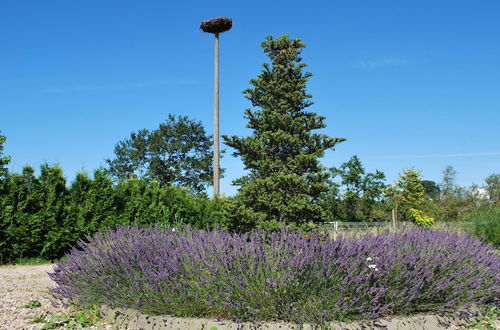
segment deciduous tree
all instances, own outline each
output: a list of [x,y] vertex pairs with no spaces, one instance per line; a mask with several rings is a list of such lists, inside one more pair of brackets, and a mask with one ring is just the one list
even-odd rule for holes
[[174,185],[184,187],[195,193],[202,193],[206,187],[212,183],[212,146],[211,137],[207,135],[202,124],[183,116],[176,117],[170,114],[168,119],[156,129],[151,131],[146,129],[131,133],[129,138],[119,142],[115,147],[115,158],[107,160],[110,173],[118,179],[124,179],[134,176],[150,180],[156,180],[163,186]]
[[343,220],[352,221],[358,221],[369,220],[374,206],[379,199],[383,196],[385,187],[384,181],[385,179],[385,174],[377,169],[374,173],[366,173],[365,169],[362,164],[358,156],[355,155],[346,162],[342,164],[339,168],[332,168],[331,171],[334,177],[338,177],[340,180],[339,184],[343,194],[341,202],[342,214],[340,216]]
[[490,174],[485,180],[485,188],[488,194],[488,197],[491,203],[495,204],[500,206],[500,174]]
[[422,184],[427,195],[430,199],[435,200],[439,198],[440,191],[441,191],[438,184],[437,185],[434,181],[428,180],[422,180],[421,184]]

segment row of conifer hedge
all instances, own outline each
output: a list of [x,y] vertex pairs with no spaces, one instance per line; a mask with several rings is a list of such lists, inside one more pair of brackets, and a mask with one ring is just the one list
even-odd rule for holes
[[161,187],[158,183],[135,179],[130,179],[116,183],[102,170],[97,170],[92,177],[81,172],[69,186],[60,167],[54,166],[42,165],[38,176],[32,167],[25,167],[21,173],[8,175],[5,179],[0,181],[0,263],[10,263],[22,258],[41,258],[52,260],[62,257],[77,240],[109,228],[115,228],[121,225],[146,225],[157,224],[167,226],[178,224],[187,224],[197,227],[210,227],[223,221],[221,203],[208,199],[205,195],[196,196],[181,188],[175,187]]

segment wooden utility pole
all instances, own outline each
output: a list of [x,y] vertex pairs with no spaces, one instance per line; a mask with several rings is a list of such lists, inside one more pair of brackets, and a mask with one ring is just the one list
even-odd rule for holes
[[200,27],[205,32],[212,33],[215,35],[214,54],[214,124],[214,140],[213,173],[214,199],[220,194],[220,169],[219,134],[219,33],[221,33],[230,30],[232,26],[232,20],[226,17],[221,17],[202,22]]

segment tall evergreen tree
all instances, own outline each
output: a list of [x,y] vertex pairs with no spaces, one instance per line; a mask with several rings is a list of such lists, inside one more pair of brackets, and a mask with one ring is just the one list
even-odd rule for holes
[[78,173],[74,181],[71,186],[69,199],[70,199],[68,214],[69,221],[73,221],[75,230],[74,231],[77,238],[87,235],[92,235],[108,226],[112,227],[117,225],[118,214],[117,205],[117,199],[112,180],[106,174],[105,169],[99,168],[94,173],[94,180],[90,179],[85,173]]
[[0,214],[3,235],[2,244],[0,244],[0,254],[4,262],[13,260],[13,258],[26,257],[32,257],[36,256],[43,246],[44,236],[44,223],[39,215],[43,210],[43,204],[40,192],[40,185],[39,180],[35,177],[33,168],[27,166],[23,168],[22,174],[9,174],[6,184],[6,194],[4,197]]
[[67,223],[67,217],[68,191],[66,187],[66,180],[60,167],[56,165],[54,166],[43,164],[40,168],[40,175],[38,179],[40,183],[40,189],[39,193],[44,207],[38,215],[40,219],[43,219],[42,233],[44,237],[43,243],[43,247],[40,252],[41,256],[47,259],[53,260],[64,253],[68,248],[71,242],[68,237],[72,229],[71,227],[72,223]]
[[223,136],[225,143],[236,150],[232,155],[240,156],[249,174],[235,181],[240,187],[239,193],[235,201],[235,208],[232,213],[236,217],[245,221],[234,229],[245,230],[257,224],[261,226],[285,223],[298,225],[311,221],[321,221],[326,216],[318,202],[319,195],[325,191],[328,174],[318,160],[327,149],[333,149],[336,144],[346,139],[331,137],[311,131],[326,127],[323,117],[313,112],[307,112],[306,108],[312,105],[311,96],[306,90],[306,84],[312,73],[302,71],[306,65],[302,61],[300,54],[305,46],[300,39],[291,39],[285,35],[276,40],[269,36],[262,44],[265,53],[270,59],[270,63],[265,63],[259,76],[249,82],[254,86],[244,91],[245,96],[251,103],[254,108],[245,110],[245,118],[249,120],[247,127],[253,130],[252,135],[247,137]]

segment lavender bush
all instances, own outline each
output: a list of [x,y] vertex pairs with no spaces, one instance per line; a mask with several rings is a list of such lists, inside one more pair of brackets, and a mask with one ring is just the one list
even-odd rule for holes
[[179,231],[156,227],[142,228],[123,228],[93,237],[86,243],[82,241],[68,255],[67,261],[57,264],[50,276],[58,284],[52,291],[55,298],[63,303],[83,306],[105,304],[111,307],[125,307],[134,308],[148,314],[168,314],[178,316],[229,318],[237,320],[283,320],[299,323],[310,322],[314,323],[367,317],[371,318],[389,315],[440,311],[475,304],[499,305],[500,287],[500,257],[491,246],[464,234],[426,229],[409,229],[394,233],[368,234],[357,238],[343,237],[334,241],[317,234],[306,235],[288,230],[270,233],[259,231],[243,234],[232,234],[223,230],[199,231],[186,227]]

